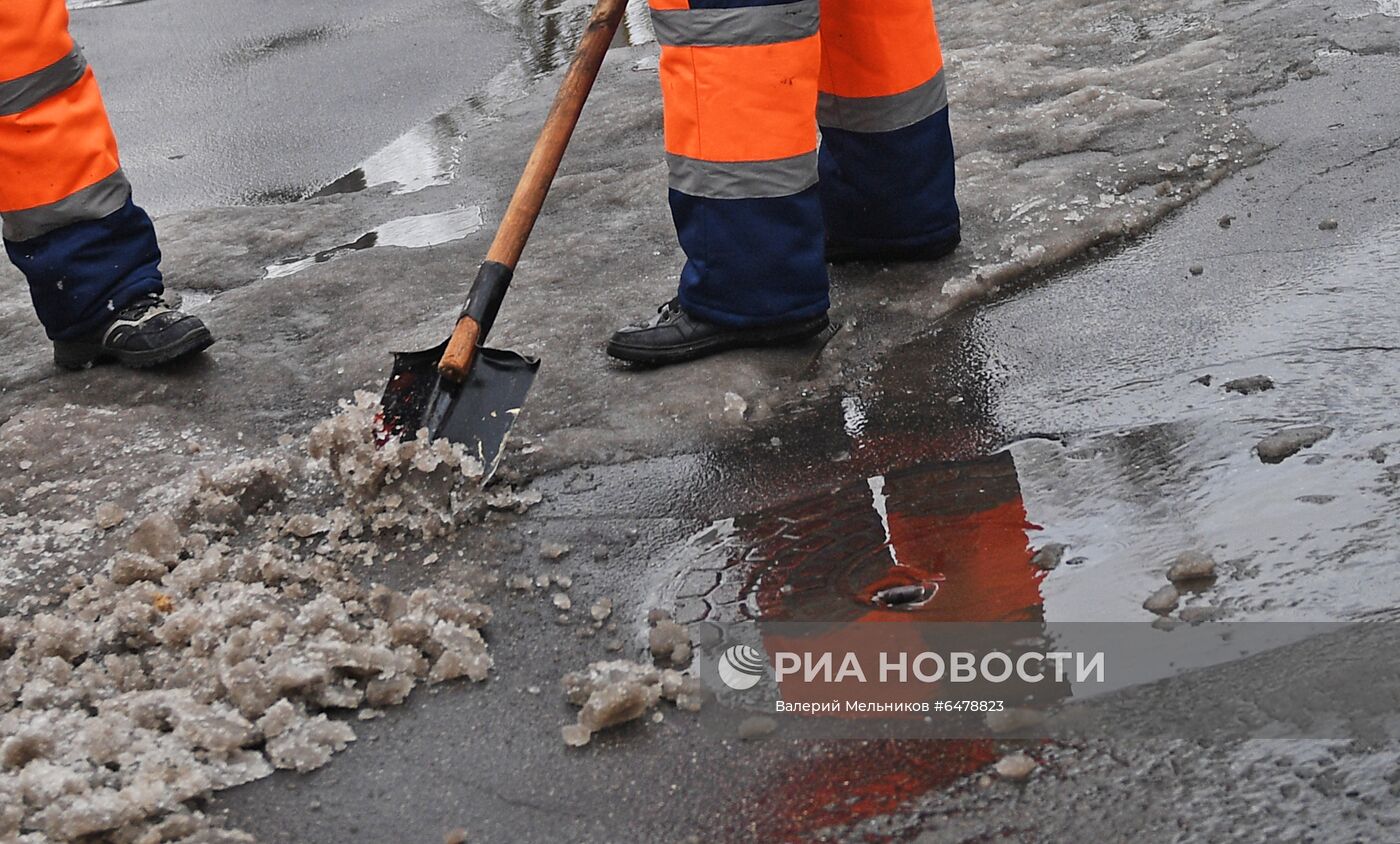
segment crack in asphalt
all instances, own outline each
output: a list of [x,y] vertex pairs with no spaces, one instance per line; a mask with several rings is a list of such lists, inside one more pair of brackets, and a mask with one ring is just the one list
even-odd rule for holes
[[1319,177],[1328,175],[1333,172],[1348,168],[1366,159],[1395,149],[1400,148],[1400,135],[1384,145],[1365,152],[1341,164],[1328,167],[1314,175]]

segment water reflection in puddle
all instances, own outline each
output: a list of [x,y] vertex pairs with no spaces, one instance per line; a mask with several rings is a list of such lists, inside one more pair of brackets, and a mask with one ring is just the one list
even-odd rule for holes
[[[486,12],[517,27],[525,46],[523,57],[502,70],[492,80],[458,106],[409,131],[375,153],[350,172],[311,195],[322,196],[354,192],[389,184],[393,194],[405,194],[452,183],[458,176],[465,136],[494,122],[491,114],[502,106],[526,96],[537,80],[568,63],[592,11],[592,0],[485,0],[482,5]],[[630,0],[615,46],[638,46],[654,42],[646,0]]]
[[67,0],[66,5],[68,9],[73,11],[105,7],[134,4],[135,3],[146,2],[146,0]]
[[[1041,618],[1039,585],[1045,573],[1031,565],[1030,533],[1037,528],[1027,520],[1012,454],[1004,451],[984,458],[891,471],[829,494],[732,520],[722,536],[726,555],[719,578],[679,585],[677,599],[704,602],[703,616],[725,620],[804,621],[859,621],[897,618],[924,621],[1029,621]],[[693,583],[716,582],[714,588],[701,591]]]
[[264,279],[285,278],[317,264],[324,263],[346,253],[378,247],[394,246],[409,248],[423,248],[461,239],[479,230],[483,224],[480,207],[474,206],[438,213],[402,218],[388,222],[350,242],[326,249],[309,256],[284,259],[266,268]]

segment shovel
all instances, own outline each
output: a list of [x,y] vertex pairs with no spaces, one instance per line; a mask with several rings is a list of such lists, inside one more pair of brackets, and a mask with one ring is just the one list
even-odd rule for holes
[[388,436],[411,437],[425,428],[430,439],[442,438],[465,445],[483,463],[483,484],[495,473],[508,435],[539,369],[539,360],[484,345],[502,304],[517,265],[624,12],[626,0],[599,0],[492,244],[470,290],[451,337],[435,348],[398,354],[382,401],[384,431]]

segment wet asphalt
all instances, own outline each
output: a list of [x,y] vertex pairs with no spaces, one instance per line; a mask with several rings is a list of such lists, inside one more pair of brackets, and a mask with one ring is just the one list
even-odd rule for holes
[[[1188,602],[1242,620],[1288,617],[1354,619],[1386,614],[1396,602],[1386,580],[1400,543],[1395,522],[1400,434],[1391,400],[1400,384],[1400,315],[1393,293],[1400,270],[1400,70],[1390,58],[1336,57],[1324,76],[1295,84],[1250,112],[1250,126],[1275,148],[1265,164],[1234,177],[1139,241],[1098,253],[1015,294],[945,319],[846,389],[761,425],[745,444],[622,464],[573,467],[538,480],[549,501],[521,523],[501,527],[497,557],[507,571],[543,571],[536,549],[544,537],[569,543],[577,595],[618,597],[625,656],[639,654],[645,609],[672,605],[685,620],[722,619],[754,612],[849,613],[882,575],[883,519],[955,497],[976,512],[1012,506],[1032,525],[1023,547],[1007,547],[1008,565],[1049,541],[1066,544],[1068,563],[1045,578],[1017,584],[1014,598],[1046,619],[1140,619],[1166,559],[1185,549],[1210,550],[1228,574]],[[697,734],[683,713],[604,735],[584,752],[565,751],[556,729],[573,717],[556,692],[559,675],[610,653],[557,619],[544,598],[497,596],[491,638],[500,671],[487,686],[422,693],[384,719],[357,725],[359,743],[310,776],[281,775],[216,797],[213,807],[266,842],[433,842],[460,826],[476,841],[765,840],[802,838],[902,814],[905,834],[928,828],[930,841],[963,840],[991,829],[940,833],[933,822],[941,788],[997,758],[991,743],[742,744]],[[322,189],[477,88],[518,55],[510,26],[457,3],[383,5],[348,21],[343,4],[315,1],[259,17],[242,4],[152,1],[76,11],[74,28],[115,103],[114,118],[142,200],[159,213],[211,205],[291,200]],[[1127,809],[1068,817],[1046,796],[1005,790],[989,795],[990,813],[1008,807],[1063,835],[1160,839]],[[1332,435],[1279,465],[1264,465],[1252,450],[1262,437],[1296,425],[1328,425]],[[558,38],[526,26],[526,77],[559,64]],[[770,567],[784,566],[803,599],[775,607],[753,584]],[[964,580],[930,570],[939,590],[926,607],[965,618]],[[1275,388],[1248,396],[1223,390],[1227,380],[1266,374]],[[797,549],[762,544],[773,523],[799,525]],[[1065,785],[1085,791],[1123,771],[1090,767]],[[1229,773],[1201,764],[1193,774],[1202,790],[1224,788]],[[1225,805],[1210,819],[1234,839],[1250,840]],[[839,274],[846,285],[878,283],[872,267]],[[855,539],[836,556],[814,540],[834,534]],[[968,482],[968,466],[988,466],[996,483]],[[715,545],[717,523],[735,544]],[[850,329],[880,331],[879,318]]]
[[292,4],[227,0],[145,0],[133,3],[76,0],[70,29],[92,64],[104,89],[127,169],[136,175],[135,197],[155,215],[211,206],[260,204],[299,200],[354,169],[360,162],[417,125],[456,105],[516,58],[519,48],[513,27],[473,4],[453,1],[351,3],[344,0],[304,0]]
[[[1400,541],[1400,423],[1392,404],[1400,379],[1400,198],[1400,64],[1390,57],[1335,56],[1322,76],[1293,84],[1246,111],[1252,129],[1274,148],[1264,163],[1232,177],[1140,240],[1096,253],[1013,294],[943,320],[860,382],[758,427],[747,445],[559,472],[535,482],[548,496],[503,545],[503,569],[543,571],[536,549],[544,537],[570,544],[576,596],[620,595],[629,607],[618,617],[625,656],[639,653],[645,608],[673,605],[685,621],[779,612],[849,613],[882,573],[881,518],[927,515],[928,501],[957,500],[976,513],[1011,506],[1031,524],[1022,547],[1006,546],[1008,566],[1047,542],[1065,543],[1067,565],[1014,587],[1011,606],[1049,620],[1148,620],[1140,604],[1160,583],[1165,562],[1182,550],[1206,550],[1224,564],[1216,585],[1186,601],[1234,620],[1387,618],[1396,603],[1389,576]],[[939,789],[997,758],[991,743],[791,743],[777,737],[751,745],[700,734],[680,712],[601,736],[585,751],[567,751],[556,732],[572,715],[555,690],[561,673],[608,654],[548,611],[545,599],[499,596],[491,640],[500,673],[484,689],[445,688],[360,728],[362,739],[325,769],[304,777],[276,776],[215,798],[232,822],[268,841],[435,841],[460,826],[476,841],[775,840],[854,836],[876,820],[900,817],[900,836],[932,841],[978,840],[1014,813],[1026,839],[1174,840],[1195,822],[1218,840],[1266,840],[1250,807],[1212,800],[1162,827],[1131,803],[1066,814],[1053,791],[1001,786],[960,807],[956,824],[940,808]],[[1154,750],[1113,747],[1113,764],[1063,764],[1060,787],[1084,794],[1119,783]],[[1260,460],[1255,445],[1280,429],[1319,425],[1333,429],[1325,439],[1276,465]],[[1237,774],[1208,753],[1177,748],[1192,795],[1229,789]],[[946,576],[927,608],[986,617],[956,576]],[[1348,811],[1311,821],[1313,832],[1331,841],[1372,817]],[[791,600],[762,594],[754,566],[802,585]],[[1224,388],[1231,380],[1263,375],[1274,388],[1245,395]],[[789,545],[764,544],[773,523],[784,525]],[[856,540],[835,555],[821,539],[834,534]],[[960,535],[952,528],[933,540],[952,547]],[[841,283],[872,283],[856,270]]]

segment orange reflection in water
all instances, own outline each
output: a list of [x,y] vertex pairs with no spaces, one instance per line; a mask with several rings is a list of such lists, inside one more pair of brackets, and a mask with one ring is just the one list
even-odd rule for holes
[[[1038,528],[1028,522],[1012,456],[1004,452],[986,458],[911,468],[871,478],[865,486],[741,522],[745,535],[753,538],[744,556],[748,570],[747,604],[760,621],[935,622],[975,621],[1042,622],[1041,582],[1045,573],[1032,566],[1028,532]],[[738,815],[746,833],[764,841],[801,841],[818,830],[843,826],[893,812],[913,799],[990,765],[998,756],[995,742],[987,740],[825,742],[800,764],[771,774],[768,787],[745,802]]]

